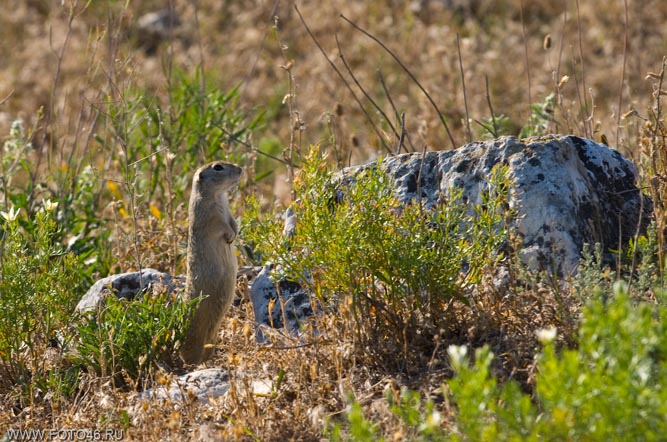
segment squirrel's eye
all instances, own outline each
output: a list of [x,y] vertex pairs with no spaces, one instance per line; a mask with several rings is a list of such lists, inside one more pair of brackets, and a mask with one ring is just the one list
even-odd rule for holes
[[221,171],[225,168],[222,165],[218,164],[217,164],[212,168],[217,171]]

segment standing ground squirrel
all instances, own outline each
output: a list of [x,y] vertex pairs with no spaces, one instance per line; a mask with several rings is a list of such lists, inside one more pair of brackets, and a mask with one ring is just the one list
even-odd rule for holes
[[212,162],[198,169],[194,174],[189,209],[189,228],[187,258],[186,296],[188,300],[204,296],[192,318],[181,349],[181,356],[186,363],[195,364],[209,358],[212,354],[212,349],[221,321],[231,304],[235,290],[238,265],[233,243],[239,229],[229,207],[228,192],[236,187],[243,171],[240,167],[222,162]]

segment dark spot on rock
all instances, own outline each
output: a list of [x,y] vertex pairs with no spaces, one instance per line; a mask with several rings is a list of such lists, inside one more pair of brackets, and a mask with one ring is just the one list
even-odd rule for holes
[[281,279],[283,280],[280,280],[279,285],[281,289],[281,291],[286,292],[296,292],[302,290],[301,286],[299,283],[291,281],[285,279]]
[[455,171],[458,173],[467,173],[470,169],[471,161],[467,160],[465,160],[460,162],[460,164],[456,167]]
[[531,166],[536,167],[541,167],[541,163],[539,159],[536,157],[532,157],[528,162]]
[[413,173],[407,178],[406,182],[406,186],[409,193],[415,193],[417,189],[417,176]]
[[584,148],[586,144],[584,140],[578,137],[574,136],[568,136],[570,137],[566,137],[572,142],[572,144],[580,150]]
[[438,161],[438,157],[435,155],[430,155],[429,158],[428,164],[429,170],[435,169],[437,167]]
[[545,178],[544,174],[540,173],[536,175],[535,179],[534,179],[529,183],[534,185],[537,184],[538,184],[544,181],[545,179]]

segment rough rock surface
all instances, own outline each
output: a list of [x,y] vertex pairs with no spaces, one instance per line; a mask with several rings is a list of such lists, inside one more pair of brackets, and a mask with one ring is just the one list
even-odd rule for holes
[[230,380],[226,369],[220,368],[209,368],[191,372],[178,377],[172,380],[168,387],[157,386],[143,392],[142,399],[154,399],[163,400],[168,398],[175,401],[179,401],[185,398],[196,396],[201,403],[208,403],[210,398],[217,398],[225,395],[230,388]]
[[[141,398],[145,400],[162,400],[169,399],[173,401],[180,401],[186,398],[191,399],[195,397],[202,403],[206,404],[211,399],[219,398],[225,395],[231,388],[231,381],[226,369],[216,367],[190,372],[173,379],[169,385],[165,387],[159,386],[147,390],[142,393]],[[248,384],[251,386],[253,394],[261,396],[268,395],[271,391],[271,383],[268,381],[254,379]],[[238,382],[244,379],[237,379]]]
[[285,328],[292,333],[296,333],[300,328],[302,321],[313,313],[310,294],[297,283],[282,279],[276,284],[270,274],[273,266],[269,264],[265,266],[257,276],[250,289],[250,296],[255,314],[255,320],[258,325],[256,337],[259,342],[263,342],[267,340],[262,330],[263,326],[278,328]]
[[173,277],[166,273],[160,272],[154,269],[147,268],[139,272],[131,272],[120,274],[112,275],[99,280],[89,289],[76,306],[76,311],[83,312],[94,309],[101,303],[106,295],[113,293],[119,298],[130,300],[134,299],[137,294],[143,290],[165,290],[173,292],[184,286],[185,280],[183,276]]
[[[546,269],[563,276],[576,270],[584,243],[601,243],[604,250],[619,249],[636,233],[639,221],[644,225],[648,222],[652,208],[652,201],[641,194],[636,185],[637,171],[634,165],[617,151],[589,140],[573,136],[556,135],[523,140],[510,136],[488,141],[472,143],[455,150],[400,155],[384,159],[380,167],[395,180],[397,196],[405,205],[420,198],[427,207],[435,206],[442,194],[446,195],[455,187],[463,190],[463,200],[473,204],[481,204],[481,195],[486,186],[485,179],[496,164],[509,165],[509,177],[513,183],[509,205],[519,214],[514,226],[522,238],[521,258],[530,268]],[[365,165],[346,169],[343,174],[352,178],[359,170],[377,166],[376,161]]]

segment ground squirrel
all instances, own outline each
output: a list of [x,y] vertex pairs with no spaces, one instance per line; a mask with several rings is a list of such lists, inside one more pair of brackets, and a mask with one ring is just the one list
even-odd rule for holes
[[239,229],[229,207],[228,192],[237,186],[243,170],[237,166],[222,162],[212,162],[198,169],[194,174],[189,209],[189,225],[187,263],[186,296],[188,300],[204,296],[193,316],[181,349],[181,356],[186,363],[195,364],[209,358],[212,354],[212,347],[205,348],[205,344],[214,344],[221,321],[231,304],[235,289],[238,265],[233,243]]

